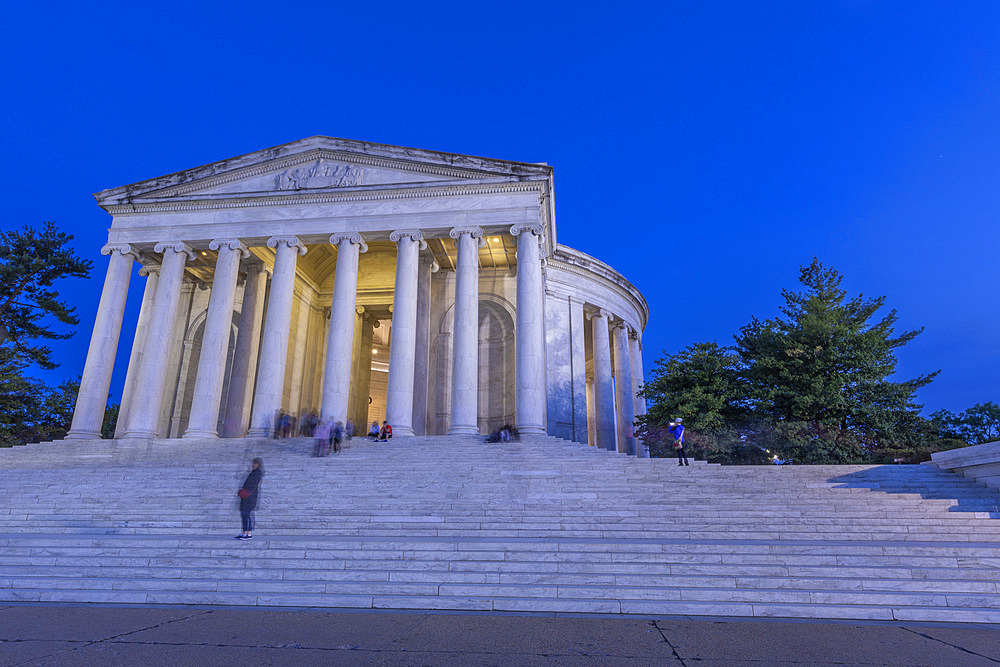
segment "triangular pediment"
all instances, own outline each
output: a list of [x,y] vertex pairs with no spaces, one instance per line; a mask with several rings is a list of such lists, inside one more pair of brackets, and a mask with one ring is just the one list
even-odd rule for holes
[[223,199],[407,187],[505,180],[520,181],[547,177],[551,174],[549,166],[504,161],[324,137],[313,137],[300,141],[162,177],[100,192],[95,196],[103,206],[144,201]]

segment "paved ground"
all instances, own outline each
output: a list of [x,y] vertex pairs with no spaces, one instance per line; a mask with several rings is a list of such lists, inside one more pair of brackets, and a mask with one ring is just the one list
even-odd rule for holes
[[0,606],[0,665],[185,665],[329,665],[464,665],[583,664],[606,665],[945,665],[1000,665],[1000,628],[962,625],[907,626],[851,623],[664,619],[408,613],[339,612],[89,606]]

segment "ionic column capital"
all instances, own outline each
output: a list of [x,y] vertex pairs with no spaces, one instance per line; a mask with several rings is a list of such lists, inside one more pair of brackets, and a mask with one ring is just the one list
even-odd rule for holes
[[303,256],[306,254],[307,250],[304,244],[295,236],[273,236],[268,238],[266,244],[268,248],[276,249],[278,245],[282,244],[294,248],[298,248],[298,256]]
[[158,276],[162,266],[158,263],[148,262],[144,262],[138,272],[140,276],[147,277],[151,275],[156,275]]
[[195,251],[187,244],[183,242],[159,242],[154,247],[154,253],[164,253],[168,250],[178,253],[182,253],[186,255],[189,262],[195,259],[196,255]]
[[528,232],[537,236],[541,237],[543,233],[543,228],[541,224],[537,222],[526,222],[524,223],[517,223],[511,226],[510,230],[510,234],[515,237],[519,235],[523,232]]
[[271,270],[260,260],[256,258],[248,262],[244,262],[242,270],[245,272],[248,279],[261,273],[270,274]]
[[430,255],[422,255],[419,259],[420,263],[424,265],[429,265],[431,273],[435,273],[439,271],[440,267],[437,261]]
[[366,253],[368,250],[368,246],[360,233],[356,232],[339,232],[331,235],[329,239],[329,243],[334,246],[339,248],[340,243],[347,241],[346,242],[360,246],[360,253]]
[[586,312],[586,316],[588,320],[592,320],[596,318],[601,317],[610,319],[613,316],[610,312],[604,309],[597,309]]
[[404,238],[408,238],[413,241],[418,242],[420,251],[427,248],[426,240],[424,240],[422,231],[417,229],[401,229],[399,230],[395,230],[390,233],[389,237],[392,242],[397,243]]
[[239,251],[241,258],[245,258],[249,257],[250,253],[249,249],[237,238],[221,238],[212,240],[209,245],[209,248],[216,251],[225,246],[234,251]]
[[457,241],[462,235],[467,234],[478,241],[477,242],[478,247],[484,247],[487,241],[483,238],[483,231],[481,227],[477,226],[464,226],[452,228],[449,232],[449,236]]
[[114,253],[118,253],[122,255],[129,255],[136,261],[141,261],[143,258],[142,254],[135,248],[129,244],[107,244],[100,249],[101,255],[111,255]]

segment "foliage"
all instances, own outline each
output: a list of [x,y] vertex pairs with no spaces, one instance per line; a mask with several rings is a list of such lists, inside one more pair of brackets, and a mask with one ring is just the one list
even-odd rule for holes
[[61,324],[75,326],[78,322],[73,308],[59,298],[59,293],[51,288],[56,280],[66,277],[87,277],[92,262],[77,257],[69,244],[73,237],[58,230],[52,222],[46,222],[40,230],[27,226],[19,230],[0,232],[0,345],[9,344],[23,359],[46,369],[56,368],[56,364],[51,361],[51,350],[44,346],[35,344],[36,339],[63,339],[71,337],[75,331],[56,332],[46,320],[51,317]]
[[107,439],[113,439],[116,427],[120,409],[120,403],[107,405],[101,429],[102,438]]
[[993,402],[986,402],[977,404],[960,413],[952,413],[946,410],[939,410],[931,415],[931,421],[938,430],[942,437],[957,439],[972,445],[1000,440],[1000,405]]
[[920,456],[920,449],[931,447],[936,437],[920,414],[914,392],[931,382],[938,372],[903,381],[890,380],[896,369],[895,351],[916,337],[922,330],[895,332],[896,310],[876,318],[885,305],[885,297],[865,298],[862,294],[848,300],[841,274],[814,260],[800,271],[801,291],[782,290],[781,317],[765,320],[754,319],[739,332],[731,349],[712,343],[699,343],[657,362],[643,393],[650,403],[648,415],[640,421],[640,432],[655,454],[671,455],[661,429],[674,417],[684,417],[693,454],[709,460],[726,463],[759,463],[774,459],[802,463],[844,463],[873,461],[895,451],[907,457]]
[[0,347],[0,446],[9,446],[61,438],[68,432],[72,417],[73,407],[79,386],[79,380],[66,381],[55,388],[50,388],[40,381],[24,374],[27,364],[10,348]]

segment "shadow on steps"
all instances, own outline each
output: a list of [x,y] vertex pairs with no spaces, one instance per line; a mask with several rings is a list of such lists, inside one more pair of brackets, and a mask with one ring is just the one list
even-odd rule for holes
[[850,488],[863,489],[890,494],[902,494],[920,497],[929,500],[950,500],[956,503],[947,510],[951,512],[969,512],[986,513],[991,518],[1000,518],[1000,492],[956,474],[916,465],[881,465],[832,477],[826,480],[837,488]]

